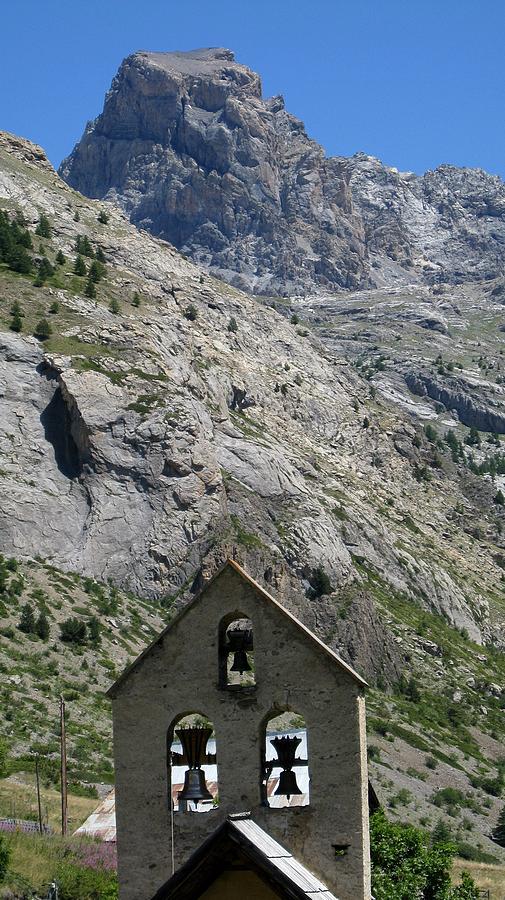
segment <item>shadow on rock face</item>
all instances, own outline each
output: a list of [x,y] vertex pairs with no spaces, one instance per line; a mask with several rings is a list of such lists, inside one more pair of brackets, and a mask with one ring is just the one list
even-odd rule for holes
[[40,420],[44,430],[45,439],[53,446],[56,464],[62,474],[70,479],[76,478],[81,473],[82,467],[77,447],[71,435],[71,428],[70,417],[62,395],[61,387],[57,387],[50,401],[41,414]]

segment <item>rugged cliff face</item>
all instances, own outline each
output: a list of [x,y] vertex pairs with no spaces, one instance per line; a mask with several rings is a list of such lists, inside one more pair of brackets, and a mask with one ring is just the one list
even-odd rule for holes
[[[466,572],[471,558],[478,571],[486,567],[490,587],[501,574],[495,562],[478,564],[467,539],[444,528],[461,498],[457,469],[433,467],[433,481],[419,488],[418,469],[430,463],[432,450],[408,420],[374,395],[375,391],[350,365],[329,353],[313,334],[251,298],[206,276],[165,244],[138,232],[111,208],[107,226],[97,222],[99,208],[72,193],[48,168],[20,164],[5,137],[0,182],[3,195],[34,226],[42,210],[51,216],[53,235],[43,250],[50,255],[62,248],[70,268],[39,288],[24,278],[25,334],[3,333],[0,348],[7,377],[2,408],[3,476],[8,482],[0,506],[7,549],[16,556],[36,552],[66,566],[155,597],[171,592],[239,544],[255,561],[250,563],[259,575],[268,569],[278,591],[297,598],[298,609],[316,618],[321,614],[302,597],[319,566],[334,585],[360,585],[360,565],[373,566],[393,588],[416,596],[479,639],[490,636],[493,628],[482,580],[478,578],[478,595],[458,570],[456,558]],[[71,273],[76,236],[85,234],[107,259],[107,278],[98,285],[98,300],[83,297],[84,281]],[[56,333],[44,344],[29,336],[31,318],[56,299],[58,312],[49,317]],[[8,304],[19,297],[19,277],[4,270],[5,293],[4,328],[9,324]],[[449,545],[445,555],[433,546],[432,534]]]
[[[388,399],[386,380],[402,372],[351,366],[349,349],[361,347],[368,366],[367,342],[389,340],[398,294],[379,302],[375,291],[365,295],[376,319],[355,296],[349,300],[352,313],[340,323],[334,296],[299,308],[315,329],[208,275],[163,242],[135,229],[114,205],[87,200],[62,183],[35,146],[0,133],[0,205],[13,218],[22,216],[32,240],[33,273],[20,274],[0,263],[0,368],[0,551],[19,560],[24,580],[10,574],[1,599],[0,666],[13,677],[19,708],[40,709],[39,674],[41,665],[61,666],[57,625],[67,615],[90,615],[97,601],[109,652],[146,617],[151,628],[182,603],[231,554],[376,686],[367,701],[376,762],[382,752],[388,767],[377,764],[374,777],[388,796],[394,786],[414,791],[419,801],[404,814],[415,821],[432,811],[432,793],[448,782],[464,791],[485,772],[494,776],[503,738],[503,626],[504,508],[494,502],[495,485],[463,468],[428,440],[401,405]],[[21,601],[42,597],[51,616],[52,642],[44,656],[17,629]],[[419,353],[453,328],[448,309],[440,310],[426,288],[415,332],[405,329],[404,340],[429,336]],[[88,272],[97,255],[106,261],[92,297],[84,276],[75,274],[76,240],[89,239],[84,259]],[[1,725],[19,752],[27,748],[22,715]],[[116,586],[150,598],[147,605],[123,594],[113,624],[107,611]],[[61,677],[81,685],[80,662],[66,655]],[[41,286],[33,276],[43,256],[56,268]],[[46,341],[32,337],[41,315],[49,320],[53,331]],[[474,802],[471,826],[484,835],[489,824]],[[123,655],[134,653],[148,630],[121,644]],[[21,332],[12,331],[14,302],[21,306]],[[34,234],[42,213],[49,220],[49,236]],[[414,305],[401,305],[404,323],[410,321]],[[112,663],[100,653],[101,680]],[[106,712],[101,708],[100,734],[107,734]],[[429,753],[436,755],[437,772],[425,764]],[[110,585],[89,585],[90,575]],[[90,664],[100,651],[86,649]],[[81,728],[92,729],[87,711]],[[376,337],[359,333],[360,323]],[[165,606],[152,616],[158,600]]]
[[119,204],[135,224],[165,239],[219,277],[239,287],[264,295],[291,295],[322,291],[489,278],[503,271],[505,231],[505,188],[501,180],[480,170],[460,169],[445,165],[421,177],[395,170],[360,152],[351,158],[326,158],[321,147],[307,136],[303,124],[286,111],[281,97],[262,99],[260,76],[235,61],[230,50],[216,49],[176,53],[135,53],[123,62],[106,97],[102,114],[87,126],[84,136],[60,167],[60,174],[73,187],[91,197],[109,199]]

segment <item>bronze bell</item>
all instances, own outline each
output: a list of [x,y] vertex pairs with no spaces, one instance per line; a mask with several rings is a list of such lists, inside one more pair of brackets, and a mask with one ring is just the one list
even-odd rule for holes
[[301,738],[295,736],[291,737],[287,736],[272,738],[271,743],[275,750],[278,758],[278,763],[283,770],[280,774],[277,788],[274,795],[281,795],[285,796],[289,799],[292,795],[299,795],[303,793],[298,787],[295,773],[291,770],[296,763],[295,757],[298,746],[301,742]]
[[285,796],[289,799],[291,796],[303,794],[298,785],[296,779],[296,774],[291,770],[283,770],[280,774],[277,788],[274,793],[276,795],[281,795]]
[[205,774],[200,766],[206,762],[207,756],[206,750],[207,742],[212,732],[212,728],[196,726],[192,727],[176,729],[176,734],[180,740],[183,750],[183,758],[189,767],[185,774],[184,786],[179,795],[179,801],[190,801],[197,803],[202,800],[213,800],[212,796],[207,787],[205,779]]
[[232,672],[239,672],[241,676],[245,672],[251,672],[251,667],[249,663],[246,651],[243,649],[237,649],[234,653],[233,663],[230,670]]
[[188,769],[185,774],[184,788],[179,793],[179,802],[184,801],[184,802],[191,801],[197,803],[203,800],[212,800],[213,798],[207,787],[205,779],[205,772],[201,769]]

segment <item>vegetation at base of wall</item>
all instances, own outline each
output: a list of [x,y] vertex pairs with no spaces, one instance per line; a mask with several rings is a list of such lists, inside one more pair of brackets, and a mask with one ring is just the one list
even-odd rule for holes
[[415,897],[427,900],[478,900],[478,890],[472,878],[464,873],[458,886],[451,886],[451,864],[457,848],[449,843],[432,843],[428,834],[409,825],[394,824],[388,821],[383,811],[379,810],[371,816],[370,827],[372,874],[372,889],[375,900],[410,900]]
[[5,880],[7,871],[11,856],[11,851],[6,840],[5,840],[4,836],[0,834],[0,886]]
[[85,838],[64,838],[54,835],[42,835],[18,832],[7,832],[1,836],[10,855],[3,884],[13,897],[30,897],[33,892],[45,896],[50,883],[55,880],[58,885],[60,900],[117,900],[118,892],[115,851],[115,846]]

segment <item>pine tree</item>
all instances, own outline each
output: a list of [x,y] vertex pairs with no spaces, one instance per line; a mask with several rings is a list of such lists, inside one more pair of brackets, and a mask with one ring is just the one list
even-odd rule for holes
[[66,259],[61,249],[57,252],[56,259],[56,264],[60,266],[65,264],[66,260]]
[[441,819],[438,820],[432,832],[432,843],[441,843],[446,844],[452,842],[452,835],[450,827]]
[[471,426],[470,431],[465,440],[466,444],[480,446],[481,440],[480,435],[478,430],[475,426]]
[[30,634],[35,633],[35,619],[33,607],[28,602],[22,607],[20,619],[18,626],[19,630],[25,633]]
[[58,301],[53,301],[50,306],[49,309],[49,313],[52,314],[57,314],[59,311],[60,306]]
[[82,255],[92,258],[94,258],[94,252],[88,237],[85,235],[81,237],[81,251]]
[[19,301],[15,300],[11,306],[10,310],[10,314],[13,316],[22,316],[23,314]]
[[30,233],[26,228],[20,234],[18,241],[19,244],[27,249],[33,249],[33,245]]
[[238,326],[235,317],[231,317],[228,324],[228,331],[232,333],[236,333],[238,330]]
[[103,209],[98,216],[98,222],[105,225],[108,224],[109,218],[107,214]]
[[85,296],[91,299],[96,299],[96,289],[94,281],[92,279],[90,274],[87,281],[84,292]]
[[24,246],[16,245],[10,251],[7,261],[10,269],[21,274],[30,274],[33,267],[32,260]]
[[17,314],[13,316],[9,327],[12,332],[19,333],[22,331],[23,325],[21,315]]
[[121,310],[120,304],[116,298],[113,298],[110,303],[109,306],[109,310],[114,314],[119,314]]
[[104,272],[104,268],[102,264],[95,259],[91,264],[89,270],[89,278],[95,283],[99,282],[103,276]]
[[133,297],[132,304],[136,308],[140,307],[141,303],[141,301],[140,296],[138,292],[135,292]]
[[198,315],[198,311],[194,304],[191,303],[184,311],[184,316],[190,321],[196,321]]
[[52,333],[52,328],[47,319],[43,318],[37,323],[34,333],[34,336],[43,341],[48,339]]
[[503,847],[505,847],[505,806],[503,806],[498,818],[497,824],[492,833],[492,838],[494,842]]
[[95,258],[104,265],[106,262],[106,258],[103,249],[100,247],[98,247],[95,253]]
[[54,269],[49,261],[45,255],[40,261],[38,265],[38,272],[36,280],[35,278],[35,283],[39,282],[42,284],[50,277],[54,274]]
[[80,215],[77,209],[74,214],[74,220],[75,222],[79,222],[80,220]]
[[317,598],[331,593],[333,589],[329,578],[327,574],[321,566],[314,568],[312,575],[309,579],[311,587],[309,593],[312,598]]
[[46,238],[50,238],[52,234],[51,227],[49,221],[45,215],[41,214],[39,221],[35,230],[35,233],[40,236]]
[[86,643],[87,631],[85,622],[74,617],[70,617],[62,622],[60,625],[60,639],[65,642],[69,643],[84,644]]
[[97,617],[93,616],[87,623],[88,633],[90,643],[96,646],[100,643],[101,638],[100,633],[100,623]]
[[494,498],[494,502],[499,505],[503,506],[505,503],[505,498],[503,493],[501,489],[499,489],[496,494]]
[[83,257],[78,253],[75,260],[74,267],[74,274],[81,276],[86,276],[86,266]]
[[42,610],[35,623],[34,631],[44,641],[48,639],[50,635],[50,628],[48,618]]

